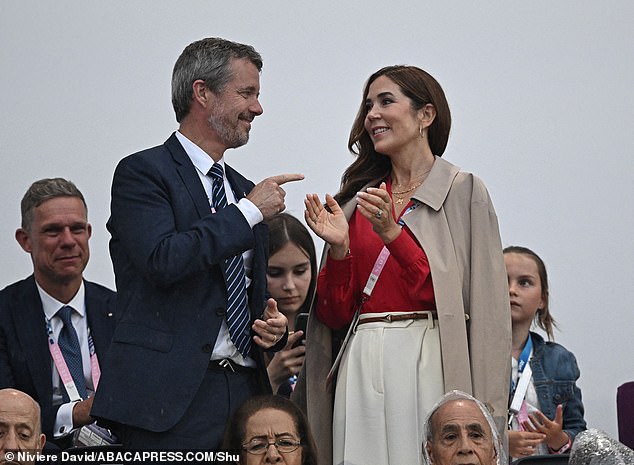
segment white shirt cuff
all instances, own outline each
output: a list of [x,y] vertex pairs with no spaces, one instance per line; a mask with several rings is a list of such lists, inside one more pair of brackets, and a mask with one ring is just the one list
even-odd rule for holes
[[73,431],[73,423],[72,416],[73,408],[76,402],[70,402],[61,405],[58,410],[54,425],[54,437],[57,438],[63,437],[69,434]]
[[236,205],[243,215],[249,224],[251,228],[263,221],[264,218],[261,212],[251,201],[246,198],[242,198]]

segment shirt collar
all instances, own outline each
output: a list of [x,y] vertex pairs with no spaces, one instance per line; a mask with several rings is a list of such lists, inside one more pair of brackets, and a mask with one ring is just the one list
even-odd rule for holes
[[[215,162],[211,157],[198,146],[178,131],[174,133],[193,164],[202,174],[207,175],[207,174]],[[225,168],[224,155],[218,162],[222,167],[224,172]]]
[[71,306],[81,317],[85,317],[85,291],[83,279],[80,286],[74,297],[66,304],[59,301],[47,293],[36,281],[36,285],[39,293],[43,308],[47,320],[51,320],[56,314],[60,308],[66,305]]

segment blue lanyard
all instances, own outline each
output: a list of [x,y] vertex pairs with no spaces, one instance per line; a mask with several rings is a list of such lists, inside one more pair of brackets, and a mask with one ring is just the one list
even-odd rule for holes
[[[520,355],[518,362],[518,378],[520,377],[526,366],[529,360],[530,355],[532,351],[533,345],[531,336],[529,335],[527,341]],[[511,378],[511,394],[515,392],[516,386],[515,381]]]
[[397,222],[402,228],[403,226],[404,228],[405,224],[402,218],[412,211],[420,206],[420,202],[413,200],[413,204],[407,208],[405,212],[400,217]]

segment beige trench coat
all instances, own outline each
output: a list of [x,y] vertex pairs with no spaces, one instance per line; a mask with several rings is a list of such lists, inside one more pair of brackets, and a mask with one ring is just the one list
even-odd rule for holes
[[[445,391],[456,389],[469,393],[487,404],[492,411],[499,430],[505,431],[510,373],[511,329],[509,295],[496,214],[485,186],[480,179],[437,157],[428,177],[412,197],[424,204],[402,218],[420,243],[428,258],[431,271],[439,322]],[[321,463],[329,465],[332,460],[332,417],[334,384],[327,386],[325,380],[336,354],[332,350],[331,330],[316,318],[316,312],[311,311],[306,338],[306,359],[293,398],[305,410],[317,444]],[[350,201],[343,208],[348,219],[354,210],[356,202]],[[327,252],[326,247],[321,261],[323,266]]]

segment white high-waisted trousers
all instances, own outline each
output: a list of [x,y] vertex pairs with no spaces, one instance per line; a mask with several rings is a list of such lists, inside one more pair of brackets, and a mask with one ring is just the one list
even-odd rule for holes
[[[339,371],[336,386],[333,425],[333,464],[338,465],[411,465],[422,464],[422,427],[425,416],[444,393],[444,386],[438,320],[421,319],[392,322],[372,322],[359,325],[349,341]],[[361,314],[361,319],[386,315],[386,313]]]

